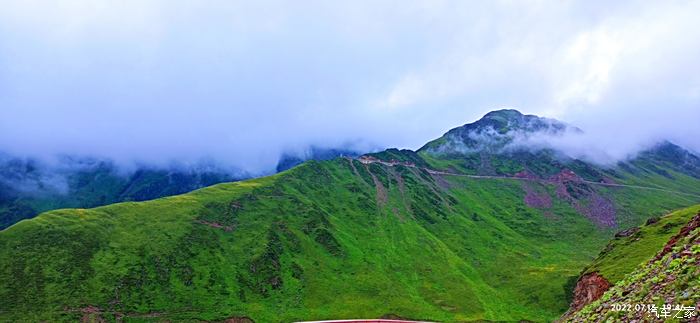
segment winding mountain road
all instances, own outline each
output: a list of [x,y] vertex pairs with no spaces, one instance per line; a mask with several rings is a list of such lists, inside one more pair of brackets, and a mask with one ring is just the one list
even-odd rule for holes
[[[545,179],[528,177],[506,176],[474,175],[456,173],[441,171],[423,167],[420,167],[410,163],[390,161],[389,162],[373,158],[365,158],[361,157],[353,159],[365,164],[370,164],[377,163],[391,167],[400,166],[409,167],[422,170],[434,175],[457,176],[478,179],[500,179],[511,180],[532,181],[551,184],[555,183],[554,181]],[[618,187],[638,189],[652,190],[700,198],[700,194],[698,194],[683,192],[660,187],[655,187],[623,184],[598,182],[585,180],[581,179],[580,182],[586,184],[610,187]]]

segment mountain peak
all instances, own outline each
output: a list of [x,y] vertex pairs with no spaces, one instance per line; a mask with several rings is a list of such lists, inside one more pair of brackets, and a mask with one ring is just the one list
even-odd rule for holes
[[523,117],[523,114],[519,111],[515,109],[499,109],[501,110],[496,110],[489,112],[482,117],[485,118],[497,118],[514,119]]
[[[489,112],[477,121],[450,130],[440,138],[425,145],[420,150],[436,153],[460,153],[481,151],[486,150],[493,151],[501,149],[513,141],[515,137],[528,136],[536,133],[557,134],[561,133],[572,127],[564,123],[554,119],[545,118],[534,115],[526,115],[515,109],[502,109]],[[581,131],[576,128],[571,128],[577,131]]]

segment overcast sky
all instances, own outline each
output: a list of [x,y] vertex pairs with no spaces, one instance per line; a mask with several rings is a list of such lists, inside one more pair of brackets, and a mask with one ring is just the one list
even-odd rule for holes
[[587,131],[592,139],[577,143],[582,150],[592,146],[620,157],[663,137],[699,152],[700,143],[700,1],[300,1],[278,2],[254,1],[100,1],[0,0],[0,150],[22,155],[85,154],[140,161],[194,160],[205,156],[254,171],[272,167],[281,151],[311,144],[417,148],[451,128],[476,120],[487,111],[506,107],[567,121]]

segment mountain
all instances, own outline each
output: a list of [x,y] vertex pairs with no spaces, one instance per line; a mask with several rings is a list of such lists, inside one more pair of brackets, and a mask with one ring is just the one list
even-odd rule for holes
[[0,229],[3,229],[23,219],[31,218],[44,211],[63,208],[88,208],[125,201],[142,201],[172,195],[180,194],[218,183],[238,180],[251,176],[239,171],[237,172],[206,165],[195,167],[141,167],[128,172],[123,171],[111,161],[86,158],[62,157],[57,163],[48,165],[38,160],[5,156],[0,159]]
[[278,162],[276,168],[276,172],[282,172],[300,164],[308,160],[330,160],[339,157],[356,157],[362,154],[353,149],[341,148],[325,148],[311,145],[309,148],[302,152],[291,152],[283,153]]
[[[683,153],[682,148],[666,143],[617,166],[602,167],[546,149],[512,149],[508,142],[470,151],[439,149],[448,134],[417,151],[391,149],[359,157],[307,162],[273,176],[211,186],[190,193],[143,202],[120,203],[92,209],[69,209],[50,211],[0,231],[0,320],[74,321],[79,319],[205,321],[248,318],[260,322],[370,317],[397,317],[442,321],[548,321],[557,318],[569,308],[569,296],[583,267],[589,266],[614,234],[679,208],[700,203],[700,177],[678,162],[694,164],[694,156]],[[543,130],[532,117],[519,117],[520,113],[498,111],[474,123],[448,133],[462,133],[464,129],[490,128],[511,135],[514,127],[526,135]],[[472,147],[489,146],[485,139]]]
[[586,180],[601,181],[609,178],[627,178],[631,180],[642,176],[645,183],[658,175],[671,179],[672,175],[665,170],[669,169],[696,178],[700,178],[700,158],[682,148],[667,141],[660,142],[654,147],[642,152],[634,159],[620,162],[615,165],[604,167],[599,167],[592,163],[574,158],[545,145],[538,145],[529,140],[561,136],[582,134],[583,130],[557,120],[522,114],[516,110],[498,110],[489,113],[476,122],[452,129],[441,137],[428,143],[417,151],[420,156],[438,167],[471,174],[486,175],[512,175],[523,172],[540,177],[553,176],[565,169],[570,169]]
[[[88,208],[126,201],[142,201],[184,193],[214,184],[251,178],[251,174],[235,169],[224,169],[213,164],[203,163],[192,166],[142,166],[126,171],[109,160],[66,156],[61,157],[56,164],[48,164],[37,159],[19,158],[0,154],[0,230],[5,228],[21,220],[31,218],[42,212],[64,208]],[[342,156],[358,156],[356,151],[348,149],[311,147],[301,154],[286,153],[281,156],[276,168],[277,173],[309,160],[327,160]]]
[[[697,321],[698,317],[697,307],[700,302],[700,205],[674,213],[644,227],[627,232],[626,243],[617,240],[607,248],[595,265],[606,270],[607,276],[615,279],[615,285],[602,293],[597,293],[599,297],[588,304],[581,303],[571,309],[560,321],[565,322],[646,321]],[[590,286],[582,286],[578,285],[577,290],[590,292]],[[628,265],[634,262],[638,263],[630,269]],[[616,264],[608,269],[602,266]],[[661,236],[668,238],[659,243]],[[614,253],[619,254],[619,258],[610,255]],[[627,259],[628,254],[634,255],[631,259]],[[650,248],[655,248],[654,252],[649,253]],[[640,254],[644,260],[639,262]],[[625,272],[624,277],[618,274]]]
[[581,130],[554,119],[543,118],[533,115],[524,115],[517,110],[505,109],[490,112],[476,122],[452,129],[441,137],[428,143],[419,150],[433,154],[448,155],[462,155],[470,153],[485,152],[490,153],[497,152],[517,140],[536,134],[560,135],[568,131],[579,132]]

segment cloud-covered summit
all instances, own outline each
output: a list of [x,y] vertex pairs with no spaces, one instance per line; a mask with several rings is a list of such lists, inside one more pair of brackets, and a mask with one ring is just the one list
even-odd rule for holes
[[524,151],[535,153],[544,150],[552,151],[561,158],[570,159],[579,159],[602,166],[615,166],[618,162],[632,160],[640,153],[646,152],[669,145],[674,147],[685,154],[690,153],[665,140],[651,140],[644,142],[640,141],[640,145],[634,149],[616,152],[612,150],[605,150],[605,143],[595,142],[599,139],[595,133],[589,133],[573,125],[555,119],[523,114],[515,109],[503,109],[490,112],[475,122],[451,129],[442,136],[424,145],[420,150],[435,155],[466,155],[486,153],[491,154],[503,154],[507,155],[515,152]]
[[560,137],[572,133],[583,133],[580,129],[557,120],[533,115],[525,115],[514,109],[504,109],[489,112],[480,119],[474,122],[450,130],[441,137],[428,143],[420,149],[434,154],[465,154],[479,152],[486,152],[499,153],[524,143],[531,137],[535,137],[547,139]]
[[417,148],[451,128],[473,120],[496,107],[514,107],[523,112],[565,120],[586,130],[586,136],[561,143],[583,150],[594,149],[612,159],[622,158],[664,138],[699,152],[700,88],[700,25],[695,14],[700,8],[696,1],[618,1],[613,4],[594,1],[503,1],[481,2],[448,1],[304,2],[267,1],[253,2],[225,1],[26,1],[4,2],[0,17],[0,150],[18,156],[89,155],[114,159],[121,163],[194,163],[205,157],[252,173],[273,169],[281,153],[310,147],[352,147],[362,151],[371,146]]

